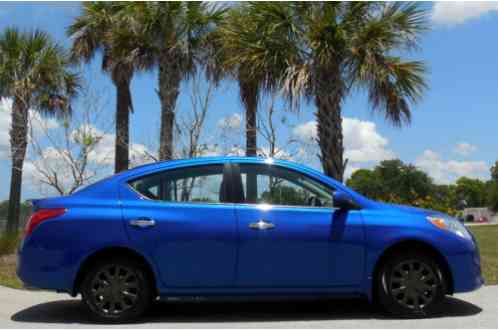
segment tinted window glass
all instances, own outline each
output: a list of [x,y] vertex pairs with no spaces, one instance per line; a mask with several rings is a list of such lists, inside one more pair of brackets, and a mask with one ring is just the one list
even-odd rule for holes
[[134,189],[144,196],[151,199],[172,202],[194,202],[217,203],[226,201],[226,187],[223,181],[223,165],[209,165],[211,166],[190,167],[182,169],[173,170],[147,176],[131,181],[130,184]]
[[302,206],[333,207],[333,189],[305,175],[281,167],[269,165],[262,165],[240,164],[240,170],[244,195],[246,203],[252,203],[257,204],[264,203],[276,205]]

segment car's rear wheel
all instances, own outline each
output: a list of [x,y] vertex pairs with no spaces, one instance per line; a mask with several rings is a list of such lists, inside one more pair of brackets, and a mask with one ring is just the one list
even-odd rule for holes
[[387,260],[381,267],[377,281],[377,289],[379,301],[386,312],[401,317],[426,317],[436,312],[446,293],[447,284],[444,275],[442,267],[431,257],[421,253],[411,252],[399,254]]
[[135,321],[145,312],[150,305],[153,297],[153,293],[152,284],[148,278],[145,270],[140,264],[129,260],[118,260],[98,262],[91,267],[84,278],[81,291],[83,301],[87,307],[93,319],[100,322],[111,323],[119,323]]

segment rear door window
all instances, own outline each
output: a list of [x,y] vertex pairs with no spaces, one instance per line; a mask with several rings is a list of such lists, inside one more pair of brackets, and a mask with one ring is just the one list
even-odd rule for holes
[[169,170],[159,173],[146,176],[130,181],[129,184],[133,189],[146,198],[154,200],[169,202],[215,203],[226,203],[228,198],[227,185],[224,174],[223,165],[212,165],[188,167],[173,170]]

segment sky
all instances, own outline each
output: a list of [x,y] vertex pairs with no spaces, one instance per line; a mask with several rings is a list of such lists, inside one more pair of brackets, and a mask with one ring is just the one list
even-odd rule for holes
[[[412,106],[412,124],[398,129],[386,122],[381,114],[372,113],[364,91],[356,91],[348,96],[343,106],[345,145],[345,157],[349,159],[346,175],[359,168],[371,168],[384,159],[398,158],[405,162],[414,164],[428,173],[436,183],[452,183],[461,175],[485,180],[489,178],[489,169],[498,158],[496,135],[498,119],[498,43],[493,41],[498,29],[498,3],[460,2],[436,2],[428,5],[431,11],[431,30],[422,36],[419,50],[405,55],[409,58],[424,60],[429,68],[427,79],[429,89],[418,104]],[[202,140],[208,147],[207,155],[221,153],[223,143],[239,150],[243,143],[243,111],[238,94],[237,84],[226,80],[213,92]],[[80,12],[80,3],[17,3],[1,2],[0,7],[0,31],[9,26],[16,26],[24,30],[39,28],[44,30],[65,47],[70,47],[72,41],[65,35],[65,29]],[[135,74],[132,84],[134,110],[130,124],[132,158],[144,154],[156,154],[159,127],[160,107],[156,91],[156,71]],[[112,170],[113,121],[115,106],[115,90],[108,76],[100,72],[100,55],[92,63],[80,68],[90,90],[97,95],[102,114],[91,129],[102,136],[102,142],[92,155],[93,169],[102,169],[102,173]],[[280,111],[277,116],[278,138],[277,145],[282,149],[280,157],[288,157],[319,168],[316,146],[308,144],[316,135],[316,128],[313,114],[315,110],[312,104],[302,104],[298,113]],[[3,99],[0,103],[0,199],[7,199],[10,179],[9,134],[11,100]],[[37,155],[28,149],[22,198],[35,198],[41,195],[53,193],[33,184],[36,173]],[[183,83],[177,106],[179,120],[188,120],[191,110],[191,98],[192,84]],[[37,125],[57,133],[62,123],[33,115],[33,131],[41,130]],[[74,107],[77,118],[82,119],[83,109],[94,97],[76,99]],[[51,145],[46,141],[39,146],[47,157],[53,154]],[[199,85],[202,93],[208,89],[202,77]],[[299,146],[289,151],[290,141],[299,141]],[[277,99],[276,108],[280,110],[287,106]],[[261,148],[267,148],[264,139],[260,136]],[[267,109],[267,101],[261,107]],[[53,161],[58,162],[55,154]]]

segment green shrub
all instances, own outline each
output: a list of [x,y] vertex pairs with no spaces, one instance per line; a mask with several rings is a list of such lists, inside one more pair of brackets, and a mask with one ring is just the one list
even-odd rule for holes
[[7,234],[5,233],[0,235],[0,256],[14,253],[20,241],[21,237],[19,233],[13,234]]

